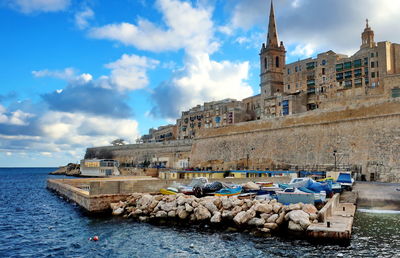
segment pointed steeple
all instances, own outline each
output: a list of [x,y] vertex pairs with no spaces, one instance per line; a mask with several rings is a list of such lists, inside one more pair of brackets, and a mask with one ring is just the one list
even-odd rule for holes
[[268,33],[267,40],[267,46],[272,47],[279,47],[279,43],[276,25],[274,12],[273,1],[274,0],[271,0],[270,14],[269,19]]
[[363,33],[362,34],[362,43],[361,48],[370,48],[375,46],[374,36],[374,32],[369,25],[369,21],[370,20],[366,19],[366,26]]

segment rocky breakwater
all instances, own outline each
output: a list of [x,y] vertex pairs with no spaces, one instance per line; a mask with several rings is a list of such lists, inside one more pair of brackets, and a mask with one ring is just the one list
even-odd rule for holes
[[61,166],[55,171],[49,173],[49,174],[56,175],[60,175],[75,176],[79,176],[80,174],[80,164],[69,163],[69,164],[65,166]]
[[313,205],[300,203],[289,205],[284,205],[274,200],[262,200],[240,199],[236,197],[221,197],[211,196],[199,198],[192,196],[180,194],[174,195],[152,195],[148,194],[134,193],[125,201],[110,204],[113,215],[122,216],[128,218],[134,218],[140,221],[175,220],[179,222],[188,221],[192,223],[205,223],[215,225],[233,225],[237,228],[248,229],[253,229],[260,232],[269,233],[284,230],[303,232],[313,223],[317,223],[317,210]]

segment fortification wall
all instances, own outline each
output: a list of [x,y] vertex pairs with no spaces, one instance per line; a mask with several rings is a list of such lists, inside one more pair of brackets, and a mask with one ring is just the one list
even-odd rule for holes
[[118,160],[122,163],[132,163],[137,164],[142,162],[146,160],[151,160],[157,157],[162,158],[160,157],[168,158],[172,164],[176,163],[179,159],[183,159],[187,158],[191,151],[192,141],[190,140],[176,140],[178,141],[160,142],[154,143],[132,144],[125,145],[119,146],[112,146],[98,147],[88,148],[88,152],[93,152],[97,154],[104,151],[111,152],[113,156],[113,158]]
[[315,111],[283,118],[237,124],[230,127],[202,131],[200,137],[195,140],[192,148],[191,159],[191,166],[212,166],[221,169],[235,168],[235,166],[246,166],[257,169],[271,168],[274,164],[290,164],[303,165],[334,164],[333,150],[337,150],[337,162],[362,166],[362,173],[368,178],[386,182],[400,182],[400,100],[392,99],[380,103],[360,105],[331,111]]

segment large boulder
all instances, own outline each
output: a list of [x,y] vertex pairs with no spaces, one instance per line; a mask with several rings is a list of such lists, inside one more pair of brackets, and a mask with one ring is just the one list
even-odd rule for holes
[[198,205],[198,207],[194,209],[194,213],[196,217],[197,220],[203,220],[211,218],[211,214],[209,210],[203,206],[202,205]]
[[264,228],[267,228],[272,230],[276,230],[278,228],[278,224],[274,223],[265,223],[264,226]]
[[193,210],[194,209],[190,204],[186,203],[185,204],[185,208],[186,212],[191,213]]
[[139,209],[143,210],[147,209],[149,205],[150,205],[153,200],[153,197],[152,196],[148,194],[144,194],[136,203],[136,205]]
[[281,225],[284,221],[285,216],[285,212],[281,212],[279,215],[279,216],[275,222],[276,223],[279,225]]
[[286,214],[285,219],[286,217],[295,223],[301,225],[301,226],[303,229],[307,229],[307,228],[311,223],[309,218],[309,214],[301,210],[293,210]]
[[231,210],[232,216],[236,216],[239,212],[243,211],[241,206],[236,206]]
[[272,215],[267,219],[267,223],[275,223],[279,216],[278,214],[274,214]]
[[261,218],[253,218],[249,220],[248,223],[249,225],[259,227],[263,226],[265,224],[265,220]]
[[253,209],[258,212],[261,213],[271,213],[272,211],[272,206],[268,204],[263,204],[259,203],[261,204],[257,204],[252,207],[254,207]]
[[122,214],[124,212],[124,208],[120,207],[118,208],[114,210],[113,210],[112,214],[117,216]]
[[279,213],[283,205],[279,203],[276,203],[272,205],[273,209],[273,212],[277,214]]
[[166,211],[161,211],[163,210],[159,211],[154,215],[159,218],[164,218],[168,216],[166,215],[168,215]]
[[289,230],[296,231],[304,231],[304,230],[301,225],[294,222],[293,221],[289,221],[288,228]]
[[254,210],[251,209],[247,211],[242,211],[237,214],[233,219],[235,223],[240,225],[241,224],[247,223],[249,220],[255,217],[256,213]]
[[222,201],[222,205],[223,209],[228,210],[232,208],[233,207],[233,203],[231,199],[232,198],[223,198]]
[[287,207],[287,211],[297,210],[301,210],[302,209],[302,205],[301,203],[297,203],[295,204],[291,204]]
[[315,214],[319,212],[318,211],[316,207],[314,205],[310,204],[304,204],[302,208],[303,211],[311,215],[311,214]]
[[208,209],[211,213],[214,213],[218,211],[218,209],[215,205],[213,201],[214,200],[206,200],[202,202],[202,205]]
[[184,206],[178,206],[177,211],[176,211],[179,218],[181,219],[185,219],[187,218],[189,214],[186,210]]
[[217,213],[216,211],[212,217],[211,216],[210,222],[213,223],[220,223],[221,221],[221,212],[217,211]]
[[167,202],[162,204],[160,207],[161,210],[168,212],[172,210],[176,209],[176,203],[177,205],[176,201],[171,201],[173,202]]

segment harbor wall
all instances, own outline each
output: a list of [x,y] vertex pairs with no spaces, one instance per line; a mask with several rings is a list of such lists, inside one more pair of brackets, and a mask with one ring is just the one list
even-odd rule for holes
[[328,164],[334,166],[335,161],[334,150],[336,150],[336,164],[348,164],[360,166],[363,174],[367,180],[375,180],[385,182],[400,182],[400,101],[396,99],[391,100],[373,104],[358,105],[331,111],[319,111],[267,120],[244,123],[222,128],[203,130],[198,138],[193,143],[191,155],[191,165],[200,167],[212,165],[220,169],[231,169],[243,164],[255,169],[268,170],[279,164],[287,164],[301,166]]

